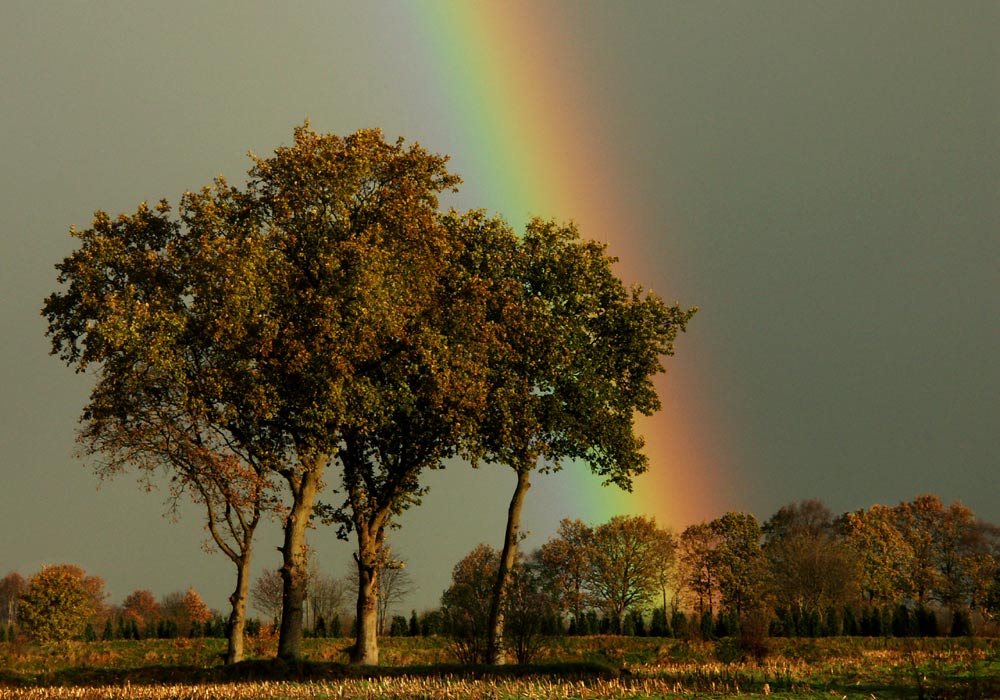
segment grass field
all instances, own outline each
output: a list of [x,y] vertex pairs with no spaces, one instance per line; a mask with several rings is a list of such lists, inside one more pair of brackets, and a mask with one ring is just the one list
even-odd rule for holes
[[304,662],[291,666],[271,661],[274,650],[270,641],[254,642],[249,650],[254,658],[232,668],[222,664],[223,640],[160,640],[72,643],[46,648],[14,643],[0,644],[0,700],[22,698],[386,698],[438,700],[448,698],[775,698],[1000,698],[1000,640],[952,639],[907,640],[846,638],[807,640],[769,640],[769,654],[762,663],[725,662],[736,655],[726,641],[710,643],[644,638],[590,637],[555,639],[539,664],[528,667],[465,667],[452,663],[445,639],[393,638],[382,640],[382,667],[358,669],[344,665],[349,639],[306,640]]

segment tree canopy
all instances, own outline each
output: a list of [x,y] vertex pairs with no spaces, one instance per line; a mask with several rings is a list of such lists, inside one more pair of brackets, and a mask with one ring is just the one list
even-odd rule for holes
[[439,211],[438,196],[461,182],[447,167],[447,158],[401,140],[387,142],[379,130],[363,130],[346,137],[316,133],[306,124],[295,129],[292,143],[254,161],[242,188],[219,178],[210,186],[182,195],[176,215],[165,200],[113,219],[99,210],[88,230],[71,230],[80,247],[57,266],[62,289],[47,298],[43,309],[54,354],[80,372],[96,366],[94,389],[84,411],[80,439],[103,475],[136,468],[148,484],[160,469],[169,476],[173,498],[187,495],[204,507],[210,535],[238,570],[232,601],[230,661],[238,660],[249,583],[248,568],[256,525],[269,512],[282,519],[282,610],[278,654],[289,659],[300,656],[308,573],[306,531],[317,511],[356,541],[358,639],[351,658],[357,663],[377,663],[378,575],[387,562],[384,538],[395,517],[422,497],[421,473],[456,455],[512,466],[519,477],[496,581],[498,602],[516,555],[517,514],[533,468],[556,469],[569,460],[580,459],[607,482],[626,488],[648,465],[633,427],[634,413],[650,413],[659,407],[652,379],[695,310],[668,306],[653,293],[623,285],[603,244],[581,239],[574,226],[534,220],[521,238],[499,217]]

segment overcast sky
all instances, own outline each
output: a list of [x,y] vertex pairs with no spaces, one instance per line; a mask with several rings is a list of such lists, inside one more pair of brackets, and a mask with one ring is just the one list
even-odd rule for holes
[[[163,493],[144,494],[128,476],[103,486],[74,455],[74,432],[91,384],[50,357],[39,308],[55,287],[54,265],[73,250],[68,226],[87,227],[96,208],[115,213],[207,184],[218,173],[239,182],[248,167],[247,150],[265,154],[290,141],[292,128],[308,117],[317,130],[343,134],[372,125],[449,155],[466,184],[454,205],[499,210],[517,224],[526,214],[494,184],[563,152],[614,153],[597,181],[616,184],[599,192],[584,172],[558,203],[588,236],[609,242],[624,278],[701,309],[668,365],[664,414],[642,424],[653,445],[651,475],[634,498],[620,500],[565,474],[537,481],[525,508],[530,548],[551,535],[560,517],[607,517],[611,504],[678,528],[737,509],[766,520],[781,504],[820,497],[836,512],[908,500],[926,491],[968,504],[981,518],[1000,523],[1000,313],[1000,2],[540,2],[495,5],[509,22],[487,27],[483,13],[445,3],[47,2],[4,0],[0,26],[0,200],[4,223],[0,233],[0,572],[32,573],[45,563],[75,563],[107,579],[114,603],[138,587],[160,595],[193,586],[220,610],[234,578],[227,559],[199,550],[204,537],[198,512],[189,509],[176,524],[163,518]],[[453,465],[433,478],[424,507],[405,516],[395,542],[419,586],[406,608],[435,606],[455,562],[482,540],[499,546],[511,475]],[[487,118],[491,60],[500,60],[512,115],[549,136],[547,147],[491,171],[498,135]],[[346,573],[351,549],[321,528],[311,538],[324,571]],[[279,565],[273,526],[258,539],[255,569]],[[517,86],[549,86],[532,110]]]

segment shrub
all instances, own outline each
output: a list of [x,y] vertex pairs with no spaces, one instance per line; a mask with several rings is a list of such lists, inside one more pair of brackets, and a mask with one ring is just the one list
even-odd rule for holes
[[68,640],[81,634],[89,618],[94,612],[90,596],[83,583],[82,577],[77,575],[68,567],[46,567],[29,579],[27,591],[21,597],[20,610],[21,626],[27,634],[40,643]]

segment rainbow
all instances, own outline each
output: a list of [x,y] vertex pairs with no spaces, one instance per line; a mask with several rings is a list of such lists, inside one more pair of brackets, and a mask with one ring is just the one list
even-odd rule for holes
[[[642,283],[630,275],[642,257],[642,205],[629,190],[629,170],[615,151],[615,135],[594,107],[577,67],[585,47],[577,47],[558,34],[560,6],[545,3],[455,2],[431,0],[409,6],[420,34],[433,40],[425,42],[425,58],[435,78],[437,95],[455,117],[449,128],[454,137],[453,153],[461,154],[462,168],[455,168],[466,179],[465,192],[474,189],[475,205],[499,212],[519,230],[531,216],[576,221],[583,236],[607,242],[611,253],[619,258],[619,274],[629,283]],[[650,472],[637,479],[631,495],[605,486],[585,468],[572,465],[559,475],[559,486],[545,490],[550,509],[596,524],[621,513],[653,515],[659,523],[677,529],[722,514],[725,499],[716,486],[728,482],[718,478],[717,465],[726,461],[721,439],[711,437],[713,418],[705,413],[703,376],[698,363],[688,358],[679,363],[688,345],[682,335],[678,343],[678,357],[667,360],[668,374],[657,381],[664,409],[654,417],[638,422],[650,461]]]

